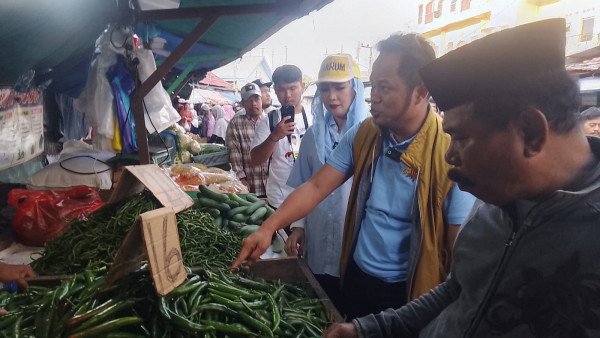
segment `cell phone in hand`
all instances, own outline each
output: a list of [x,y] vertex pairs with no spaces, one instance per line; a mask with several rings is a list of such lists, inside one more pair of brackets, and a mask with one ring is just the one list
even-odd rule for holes
[[290,119],[286,121],[286,123],[290,123],[294,122],[295,110],[296,109],[292,106],[282,106],[281,109],[281,118],[283,121],[286,116],[290,116]]

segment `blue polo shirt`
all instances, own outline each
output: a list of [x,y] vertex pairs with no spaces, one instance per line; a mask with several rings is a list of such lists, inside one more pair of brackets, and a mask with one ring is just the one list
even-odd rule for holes
[[[353,257],[359,267],[366,273],[390,283],[395,282],[405,281],[407,277],[412,218],[413,197],[415,193],[417,173],[403,163],[383,155],[383,151],[392,148],[401,153],[405,151],[417,135],[402,142],[397,142],[390,133],[384,133],[382,150],[376,164],[371,191],[366,203],[366,209],[362,221]],[[461,191],[455,183],[446,198],[443,209],[446,224],[461,224],[467,215],[475,201],[475,197],[468,193]],[[344,174],[352,175],[354,171],[353,154],[353,142],[360,125],[356,125],[342,137],[337,147],[331,154],[327,163]]]

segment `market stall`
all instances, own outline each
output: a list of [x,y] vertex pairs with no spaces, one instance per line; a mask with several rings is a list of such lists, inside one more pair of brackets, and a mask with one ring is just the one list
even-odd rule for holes
[[261,200],[250,194],[244,195],[218,193],[203,186],[194,200],[185,194],[154,165],[129,167],[109,202],[86,218],[70,221],[70,228],[47,242],[31,265],[41,277],[29,280],[33,287],[21,295],[0,290],[0,305],[9,311],[9,315],[0,317],[0,328],[26,336],[49,337],[117,333],[144,336],[168,335],[196,336],[200,333],[209,333],[220,338],[232,333],[244,336],[313,337],[319,335],[330,323],[341,318],[306,266],[296,258],[265,260],[248,271],[229,272],[229,266],[240,251],[240,240],[256,229],[259,223],[273,211]]
[[[266,259],[253,270],[229,273],[229,266],[241,248],[239,243],[273,212],[264,201],[241,190],[239,181],[220,166],[228,162],[225,149],[195,140],[182,144],[179,134],[157,138],[180,119],[170,102],[190,76],[198,76],[236,59],[294,19],[327,4],[329,0],[282,0],[245,2],[193,0],[161,2],[151,1],[63,1],[55,3],[39,1],[15,4],[4,12],[0,25],[10,38],[0,55],[0,61],[11,66],[0,69],[0,83],[8,85],[12,116],[28,115],[31,121],[40,121],[47,106],[40,97],[51,98],[61,112],[67,109],[91,122],[92,132],[64,133],[67,124],[56,123],[61,133],[56,162],[51,168],[90,178],[90,190],[69,186],[55,186],[60,175],[53,171],[45,172],[44,180],[31,180],[17,188],[41,188],[40,194],[28,199],[12,188],[14,213],[22,210],[16,241],[0,247],[0,260],[17,264],[31,264],[38,275],[26,292],[10,293],[7,288],[0,291],[0,306],[10,313],[0,318],[0,332],[13,335],[42,337],[77,336],[197,336],[201,333],[210,336],[318,336],[330,323],[341,319],[304,264],[295,258]],[[6,165],[15,168],[43,152],[46,141],[39,128],[23,137],[11,139],[15,147],[5,147],[17,161]],[[282,257],[282,237],[276,237],[265,258]],[[82,211],[81,215],[50,219],[42,210],[59,217],[65,205]],[[114,185],[104,197],[98,191],[107,179]],[[86,142],[65,140],[66,134],[86,135]],[[189,154],[190,164],[171,163],[163,168],[148,163],[186,162]],[[174,80],[163,88],[160,80],[169,77]],[[122,163],[147,165],[127,167]],[[67,188],[65,196],[56,193]],[[38,92],[36,101],[30,91]]]

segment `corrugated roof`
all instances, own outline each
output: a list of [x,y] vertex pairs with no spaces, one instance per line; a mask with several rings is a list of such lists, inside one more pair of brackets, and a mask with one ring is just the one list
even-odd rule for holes
[[206,76],[203,80],[199,81],[200,84],[203,85],[216,87],[229,89],[233,89],[233,87],[231,84],[224,80],[219,77],[212,72],[208,72]]

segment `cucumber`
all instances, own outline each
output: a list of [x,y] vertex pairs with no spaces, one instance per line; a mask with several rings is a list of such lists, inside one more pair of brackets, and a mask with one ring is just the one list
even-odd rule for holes
[[265,219],[271,216],[275,211],[275,209],[274,209],[268,205],[265,207],[267,208],[267,212],[265,216]]
[[219,217],[221,212],[220,211],[219,209],[214,208],[210,208],[206,211],[214,218]]
[[224,202],[228,200],[229,200],[229,196],[227,194],[215,192],[211,190],[207,187],[203,185],[199,185],[199,189],[202,195],[209,198],[219,202]]
[[221,227],[223,219],[221,218],[223,217],[216,217],[214,220],[214,225],[217,227]]
[[227,212],[232,209],[231,208],[228,204],[221,202],[216,201],[206,197],[202,197],[198,199],[198,203],[203,206],[211,208],[215,208],[221,211],[222,212]]
[[245,237],[249,236],[250,235],[256,231],[260,226],[259,225],[255,225],[249,224],[251,225],[245,225],[240,228],[239,232]]
[[247,194],[246,196],[246,200],[248,200],[250,202],[256,202],[261,200],[255,195],[253,194]]
[[230,199],[239,203],[239,206],[247,206],[252,204],[252,203],[242,198],[236,194],[232,193],[229,193],[228,195]]
[[234,215],[233,215],[231,219],[234,221],[239,222],[245,222],[248,217],[248,216],[243,213],[238,213]]
[[262,200],[260,200],[253,203],[249,206],[248,207],[245,212],[247,216],[248,215],[252,215],[258,208],[266,206],[266,202]]
[[240,204],[236,201],[230,200],[226,200],[228,201],[223,202],[229,205],[232,209],[240,206]]
[[260,207],[247,219],[248,223],[255,224],[256,224],[260,221],[262,221],[267,212],[267,208],[263,206],[264,207]]
[[242,223],[231,220],[230,220],[228,224],[229,229],[232,230],[237,231],[242,225]]
[[249,207],[245,206],[241,206],[234,208],[230,210],[227,214],[229,218],[231,218],[236,214],[240,213],[244,214],[246,210]]
[[223,217],[223,220],[221,224],[221,227],[226,228],[227,228],[230,221],[228,218]]

